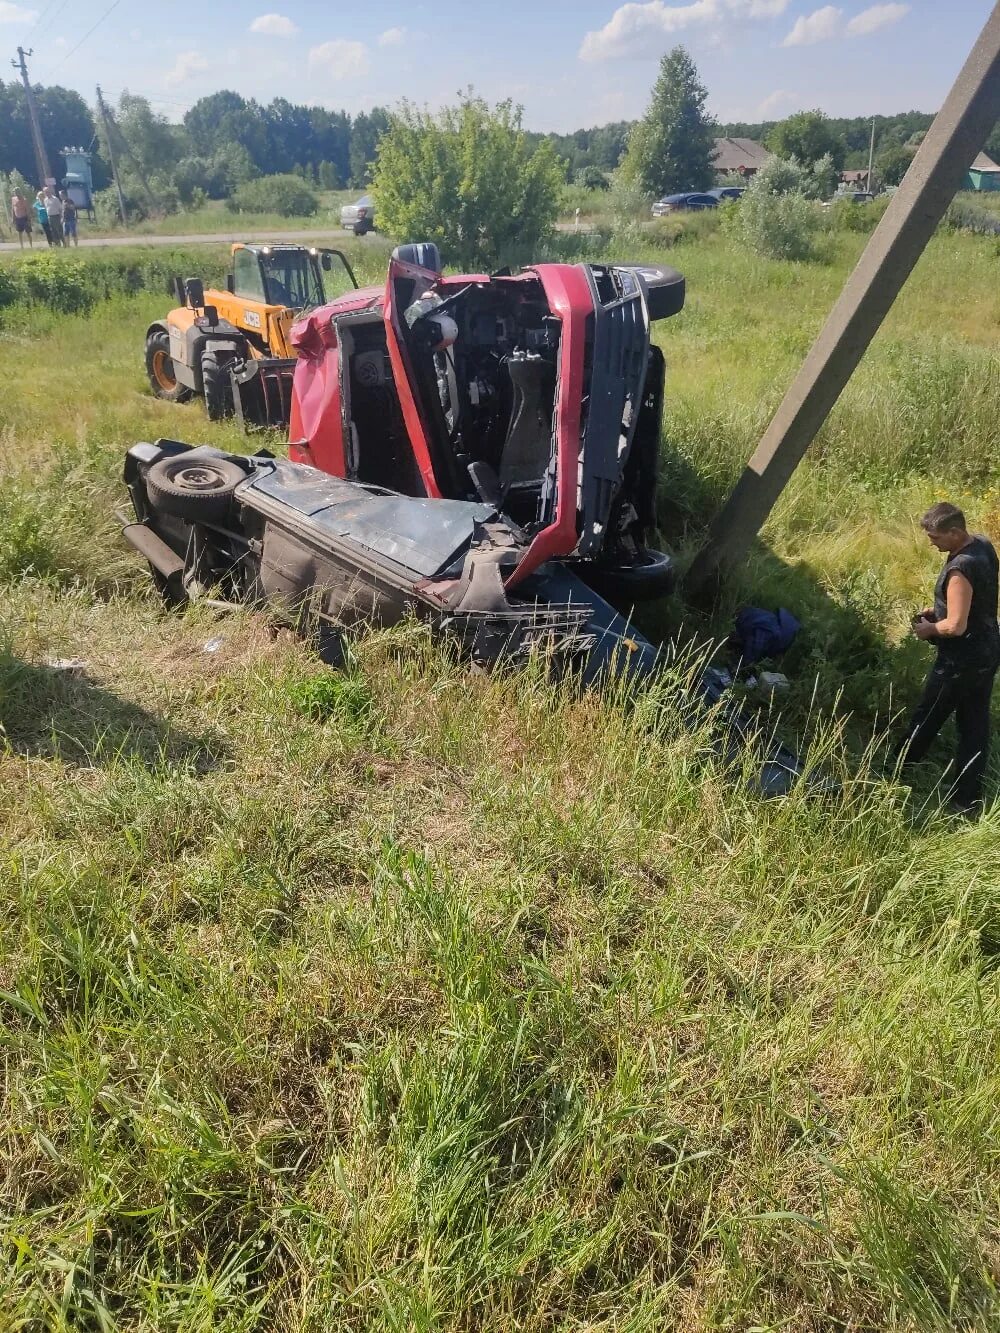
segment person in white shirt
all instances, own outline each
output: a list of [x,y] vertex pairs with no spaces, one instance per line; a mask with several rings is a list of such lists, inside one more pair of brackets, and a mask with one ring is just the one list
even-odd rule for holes
[[52,234],[52,243],[57,246],[63,246],[65,242],[62,223],[63,209],[62,201],[52,187],[47,186],[44,197],[44,202],[49,223]]

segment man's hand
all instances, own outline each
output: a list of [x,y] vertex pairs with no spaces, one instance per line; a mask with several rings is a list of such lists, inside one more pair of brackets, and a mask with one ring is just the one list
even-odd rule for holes
[[937,637],[938,633],[936,623],[923,617],[914,621],[913,628],[913,633],[918,639],[927,640]]

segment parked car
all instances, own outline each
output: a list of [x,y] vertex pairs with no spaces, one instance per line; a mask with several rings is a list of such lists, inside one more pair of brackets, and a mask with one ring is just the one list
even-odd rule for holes
[[708,193],[717,199],[720,203],[727,200],[737,200],[741,199],[747,187],[731,187],[719,187],[711,189]]
[[666,196],[652,205],[652,215],[657,218],[676,211],[695,211],[718,207],[719,199],[710,193],[690,192],[684,192]]
[[353,231],[356,236],[362,236],[375,229],[375,215],[374,202],[371,195],[365,194],[353,204],[349,204],[342,207],[340,217],[341,227],[347,230]]

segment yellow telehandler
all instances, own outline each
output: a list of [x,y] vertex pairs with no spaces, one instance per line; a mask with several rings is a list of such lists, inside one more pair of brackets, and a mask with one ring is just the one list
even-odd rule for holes
[[203,396],[209,419],[217,420],[234,413],[244,426],[287,426],[295,353],[288,336],[293,323],[303,313],[346,294],[358,285],[350,264],[342,251],[291,244],[237,244],[232,245],[232,266],[226,280],[226,290],[206,289],[198,278],[174,279],[170,287],[180,304],[147,329],[145,343],[146,370],[153,393],[168,401],[183,402],[198,394]]

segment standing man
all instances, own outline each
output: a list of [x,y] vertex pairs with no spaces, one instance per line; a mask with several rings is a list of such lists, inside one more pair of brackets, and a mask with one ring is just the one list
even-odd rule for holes
[[19,188],[15,188],[12,193],[11,208],[12,222],[19,239],[20,247],[23,251],[25,238],[27,236],[29,248],[33,248],[33,240],[30,213],[30,206]]
[[954,712],[958,735],[955,775],[952,788],[952,809],[966,817],[976,818],[983,810],[983,786],[989,747],[991,693],[1000,662],[1000,628],[998,624],[998,555],[986,537],[970,535],[961,509],[943,502],[930,509],[920,522],[932,545],[946,556],[936,587],[934,605],[915,618],[912,629],[917,638],[933,643],[938,654],[900,750],[904,765],[922,760],[946,719]]
[[63,207],[62,202],[53,187],[47,185],[44,200],[53,244],[58,247],[62,247],[65,243],[63,231]]
[[74,245],[79,245],[77,230],[77,207],[68,192],[62,191],[61,196],[63,211],[63,232],[65,246],[69,248],[71,240]]

